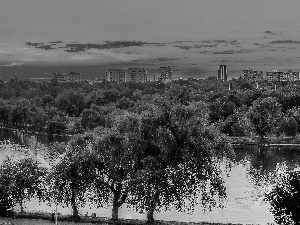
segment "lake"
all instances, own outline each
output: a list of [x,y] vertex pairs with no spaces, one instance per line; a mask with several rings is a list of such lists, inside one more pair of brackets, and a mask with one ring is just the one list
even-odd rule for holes
[[[242,224],[251,223],[261,224],[274,223],[274,219],[272,215],[269,211],[269,204],[263,200],[265,192],[270,190],[274,177],[272,175],[277,165],[285,162],[289,166],[300,165],[300,149],[291,147],[280,148],[276,147],[260,149],[257,147],[235,147],[236,159],[230,171],[224,171],[223,174],[227,191],[227,198],[222,209],[216,208],[209,212],[204,212],[200,206],[196,206],[193,213],[180,213],[174,210],[162,213],[157,213],[154,215],[155,219],[162,220],[192,222],[200,222],[204,221],[209,222],[240,223]],[[27,146],[27,154],[37,155],[41,158],[38,152],[28,150],[30,149],[36,149],[37,146],[42,149],[53,141],[66,142],[69,137],[40,135],[34,134],[30,134],[14,130],[0,129],[0,163],[6,156],[19,157],[25,153],[15,150],[20,145]],[[46,211],[50,212],[55,209],[55,205],[48,205],[45,203],[39,203],[36,199],[25,203],[25,210],[32,211]],[[106,217],[111,217],[111,207],[98,209],[93,206],[86,206],[78,211],[83,214],[96,212],[97,216]],[[120,210],[119,216],[122,218],[141,219],[146,219],[146,215],[137,213],[134,210],[128,209],[125,204]],[[59,213],[67,214],[71,214],[71,209],[58,206]],[[17,205],[16,210],[20,209]],[[48,164],[44,161],[43,163]]]

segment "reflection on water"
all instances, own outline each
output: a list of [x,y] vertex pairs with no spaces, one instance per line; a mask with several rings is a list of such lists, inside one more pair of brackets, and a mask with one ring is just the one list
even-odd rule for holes
[[[285,162],[287,165],[292,167],[300,164],[300,148],[292,147],[258,147],[253,146],[249,147],[235,147],[236,161],[229,172],[225,170],[223,174],[227,191],[227,197],[223,209],[214,209],[210,212],[203,213],[201,206],[196,206],[195,210],[193,214],[183,213],[179,213],[174,210],[164,213],[159,213],[155,214],[155,219],[194,222],[199,222],[203,221],[214,222],[239,223],[243,224],[250,223],[262,224],[273,223],[274,219],[268,209],[270,205],[264,201],[264,194],[269,190],[276,178],[274,173],[277,165]],[[14,143],[27,146],[30,148],[34,145],[43,145],[47,146],[54,141],[66,142],[69,139],[57,136],[38,135],[28,134],[16,131],[0,129],[0,141],[9,140]],[[93,206],[87,206],[79,210],[81,214],[97,212],[97,216],[111,217],[111,207],[98,209]],[[55,207],[54,205],[49,206],[45,203],[40,203],[35,200],[26,203],[26,209],[30,211],[33,210],[39,210],[51,212]],[[120,211],[120,218],[127,218],[146,219],[146,215],[140,214],[124,206]],[[14,155],[18,157],[18,153],[11,150],[4,144],[0,150],[0,156],[3,160],[4,155]],[[66,214],[71,214],[71,209],[59,207],[59,212]]]
[[0,128],[0,141],[4,141],[9,140],[14,143],[16,144],[28,146],[32,145],[32,142],[36,142],[48,146],[52,143],[55,142],[67,142],[70,138],[71,137],[56,135],[50,135],[35,133],[29,133],[13,129]]

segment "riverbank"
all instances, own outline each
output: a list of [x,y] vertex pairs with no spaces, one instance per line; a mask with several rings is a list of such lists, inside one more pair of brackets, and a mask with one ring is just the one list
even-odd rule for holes
[[[38,219],[13,219],[15,220],[0,217],[0,225],[51,225],[56,224],[50,221]],[[174,222],[158,221],[154,223],[156,224],[163,225],[210,225],[242,225],[240,224],[236,224],[228,223],[230,224],[214,223],[205,223],[207,222],[200,223],[188,223]],[[63,222],[59,221],[58,224],[61,225],[91,225],[95,223],[87,223],[67,222]],[[114,224],[124,224],[128,225],[130,224],[134,225],[141,224],[145,224],[143,223],[122,223],[122,221],[119,222]],[[112,223],[99,222],[95,222],[98,224],[108,225]],[[251,225],[253,224],[248,224]]]
[[[81,220],[78,222],[74,222],[69,215],[58,215],[58,225],[90,225],[94,224],[115,225],[139,225],[147,223],[145,220],[123,219],[119,219],[119,221],[113,221],[108,218],[100,217],[93,218],[89,217],[81,217]],[[55,224],[51,220],[51,213],[31,213],[25,212],[27,213],[16,213],[15,218],[0,217],[0,225],[49,225]],[[166,225],[243,225],[239,223],[221,223],[199,222],[190,222],[168,221],[158,220],[153,224]],[[247,224],[248,225],[255,225],[253,224]],[[272,223],[268,224],[272,225]]]
[[258,138],[260,137],[236,137],[228,136],[229,142],[234,146],[253,146],[258,145],[268,147],[287,147],[291,146],[292,147],[300,147],[300,136],[292,137],[281,137],[271,136],[267,137],[262,141]]

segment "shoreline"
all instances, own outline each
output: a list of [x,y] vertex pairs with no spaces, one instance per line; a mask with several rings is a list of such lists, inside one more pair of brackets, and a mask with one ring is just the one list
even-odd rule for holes
[[[79,221],[74,221],[70,215],[64,215],[58,214],[58,224],[65,224],[71,225],[75,224],[80,225],[99,224],[116,225],[137,225],[146,224],[146,220],[134,219],[124,219],[120,217],[118,221],[114,221],[109,218],[105,217],[98,217],[94,218],[83,216],[81,216]],[[0,225],[4,224],[7,225],[18,225],[24,224],[41,225],[54,224],[51,221],[51,213],[31,212],[24,212],[22,213],[18,212],[14,214],[14,218],[10,217],[0,217]],[[202,222],[187,222],[175,221],[155,220],[154,224],[165,225],[244,225],[240,223],[228,223]],[[245,223],[248,225],[259,225],[257,224],[253,224]],[[268,225],[274,224],[273,222]]]

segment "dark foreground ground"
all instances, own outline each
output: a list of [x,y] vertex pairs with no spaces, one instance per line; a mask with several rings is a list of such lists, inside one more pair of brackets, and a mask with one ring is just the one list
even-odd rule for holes
[[[51,215],[48,213],[19,213],[15,215],[15,218],[0,217],[0,225],[51,225],[56,223],[51,222]],[[82,217],[79,222],[75,222],[71,220],[69,216],[65,216],[59,215],[58,220],[58,225],[90,225],[94,224],[113,225],[139,225],[147,223],[143,220],[121,219],[118,221],[112,221],[107,218],[100,218],[98,217],[94,218],[86,217]],[[205,222],[195,223],[191,222],[187,223],[186,222],[168,221],[156,221],[155,224],[160,225],[241,225],[243,224],[221,223],[213,223]]]

